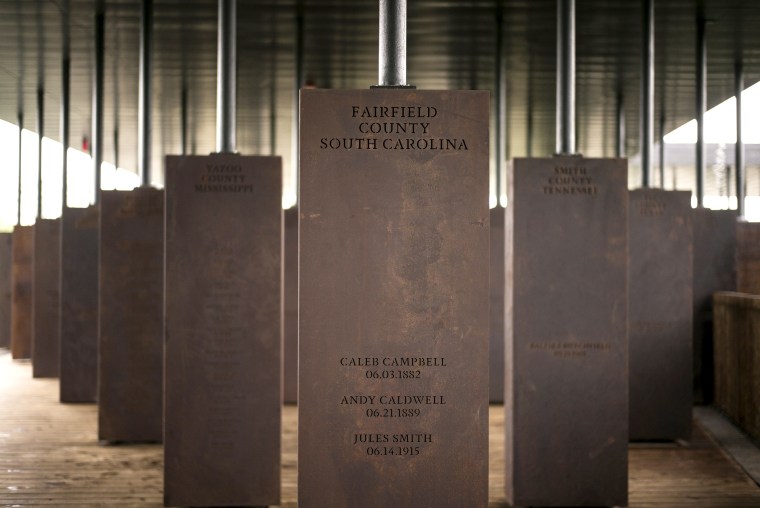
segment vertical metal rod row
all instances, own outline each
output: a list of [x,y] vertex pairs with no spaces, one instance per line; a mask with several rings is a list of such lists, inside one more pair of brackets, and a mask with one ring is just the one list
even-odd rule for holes
[[738,60],[735,65],[735,87],[736,109],[736,135],[735,150],[736,184],[737,210],[739,217],[744,217],[745,213],[745,193],[746,170],[744,156],[744,148],[742,132],[742,94],[744,87],[744,74],[742,61]]
[[503,72],[503,18],[500,8],[496,18],[496,45],[495,68],[495,107],[497,118],[496,117],[495,134],[496,139],[495,148],[495,181],[497,205],[499,205],[502,191],[503,160],[505,156],[505,126],[506,122],[505,87]]
[[701,12],[697,19],[697,27],[696,50],[697,54],[696,75],[696,112],[697,130],[696,153],[696,187],[697,207],[701,209],[704,205],[705,152],[704,135],[704,117],[706,106],[706,22]]
[[575,153],[575,0],[557,0],[557,78],[556,103],[556,151],[560,154],[568,154]]
[[379,0],[379,86],[407,86],[406,72],[407,68],[406,58],[407,54],[407,0]]
[[651,162],[654,107],[654,0],[642,0],[642,21],[641,88],[640,140],[641,148],[641,187],[651,187],[651,173],[652,166]]
[[22,140],[23,126],[24,116],[22,112],[18,112],[18,117],[18,170],[17,207],[17,224],[21,226],[22,202],[22,145],[23,147]]
[[616,100],[616,145],[615,152],[617,158],[624,158],[626,155],[626,129],[625,106],[622,92],[618,92]]
[[665,126],[664,101],[663,101],[661,114],[659,118],[659,177],[660,187],[665,190],[665,139],[664,141],[665,133]]
[[234,153],[236,149],[236,0],[219,0],[218,23],[217,70],[217,152],[222,153]]
[[105,9],[103,1],[98,1],[95,17],[94,66],[93,78],[92,129],[92,158],[95,180],[95,193],[94,204],[99,203],[101,186],[101,166],[103,159],[103,137],[104,71],[105,21]]
[[152,117],[151,113],[152,101],[152,67],[153,23],[152,19],[153,13],[153,0],[142,0],[142,7],[140,25],[139,68],[138,140],[138,171],[141,176],[142,187],[150,187],[151,179],[151,151]]
[[181,155],[188,155],[187,147],[188,145],[188,134],[187,130],[188,126],[187,122],[188,118],[188,91],[186,85],[183,85],[181,92],[181,107],[180,105],[181,123],[180,133],[181,141]]
[[38,220],[42,218],[42,206],[43,184],[43,177],[42,172],[43,168],[42,157],[42,143],[44,132],[44,90],[41,86],[37,91],[37,119],[38,141],[37,153],[38,157],[38,172],[37,201],[37,208],[36,219]]

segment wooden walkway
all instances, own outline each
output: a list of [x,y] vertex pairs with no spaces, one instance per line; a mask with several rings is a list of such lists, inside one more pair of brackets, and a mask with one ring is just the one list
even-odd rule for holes
[[[0,506],[132,506],[139,507],[162,506],[162,449],[160,445],[101,446],[97,441],[97,412],[94,404],[58,404],[58,384],[56,380],[32,379],[30,363],[11,362],[8,352],[2,351],[0,355]],[[694,438],[688,446],[634,446],[630,452],[630,507],[719,508],[760,507],[760,489],[713,441],[696,422]],[[283,507],[296,507],[296,437],[297,415],[295,407],[287,406],[283,414]],[[503,412],[501,406],[491,406],[490,487],[490,507],[506,507],[503,491]]]

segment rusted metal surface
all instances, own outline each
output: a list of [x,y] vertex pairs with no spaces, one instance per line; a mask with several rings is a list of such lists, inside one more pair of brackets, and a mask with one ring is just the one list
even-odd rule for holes
[[733,292],[718,292],[714,296],[715,378],[715,405],[727,415],[755,440],[760,440],[760,342],[757,331],[760,327],[760,296]]
[[505,272],[504,245],[505,239],[504,232],[505,210],[501,205],[491,209],[490,216],[490,305],[489,309],[490,323],[489,358],[489,399],[491,403],[502,403],[504,399],[504,294],[506,281],[504,276]]
[[158,442],[162,441],[163,372],[164,193],[161,189],[139,188],[132,191],[105,191],[101,193],[99,300],[98,389],[98,436],[100,440],[115,442]]
[[737,287],[737,292],[760,295],[760,223],[741,222],[737,222],[736,231],[737,236],[736,241],[736,265]]
[[509,170],[509,203],[506,222],[506,279],[514,281],[505,291],[506,351],[505,412],[506,487],[507,501],[516,506],[621,506],[627,503],[628,384],[627,306],[628,200],[626,159],[587,159],[575,155],[541,159],[515,159]]
[[736,225],[737,215],[735,210],[714,210],[698,208],[693,210],[694,245],[693,250],[693,283],[694,305],[693,312],[694,396],[695,402],[707,404],[712,403],[714,388],[712,295],[717,291],[736,291],[736,269],[735,264],[736,242]]
[[294,207],[284,211],[284,249],[283,253],[284,265],[283,304],[283,327],[284,353],[283,372],[284,379],[283,390],[285,403],[297,403],[298,361],[298,227],[298,208]]
[[39,219],[35,225],[34,236],[33,316],[32,349],[33,377],[58,377],[60,360],[59,354],[60,332],[60,233],[61,223],[60,219]]
[[631,191],[629,195],[629,367],[629,436],[630,440],[688,440],[691,435],[692,405],[692,313],[693,306],[692,283],[692,226],[691,191],[671,191],[649,188]]
[[276,157],[247,157],[231,154],[217,154],[208,156],[166,157],[166,229],[165,470],[165,503],[170,506],[209,506],[278,505],[280,498],[280,440],[282,395],[281,318],[282,242],[281,159]]
[[340,91],[301,90],[301,150],[299,334],[299,507],[353,507],[486,506],[488,497],[488,313],[489,303],[488,92],[391,90]]
[[98,291],[98,241],[99,207],[95,205],[87,208],[64,208],[62,217],[61,244],[61,301],[60,386],[60,402],[95,402],[97,393]]
[[9,348],[11,335],[11,312],[12,292],[11,288],[12,270],[12,233],[0,233],[0,348]]
[[11,352],[14,359],[31,359],[33,287],[34,226],[16,226],[13,231],[12,250],[12,317]]

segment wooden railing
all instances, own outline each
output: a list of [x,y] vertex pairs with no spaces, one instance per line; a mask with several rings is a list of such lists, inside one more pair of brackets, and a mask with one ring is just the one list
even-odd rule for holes
[[746,433],[756,440],[760,442],[760,295],[730,292],[717,292],[713,296],[714,315],[715,400],[715,405],[738,424]]

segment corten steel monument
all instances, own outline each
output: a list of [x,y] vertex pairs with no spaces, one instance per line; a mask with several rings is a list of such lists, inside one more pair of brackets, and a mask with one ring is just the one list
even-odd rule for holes
[[256,506],[280,504],[282,361],[282,163],[279,157],[243,156],[235,153],[235,42],[236,4],[234,0],[219,0],[217,153],[206,156],[167,156],[165,218],[166,272],[164,407],[164,499],[166,506]]
[[488,93],[475,91],[417,91],[405,82],[405,2],[381,2],[381,86],[370,90],[302,90],[300,116],[299,403],[299,507],[348,507],[487,506],[489,242],[488,175]]
[[629,400],[630,440],[687,440],[691,437],[692,417],[692,314],[693,306],[692,283],[692,224],[691,193],[687,191],[666,191],[649,187],[629,192],[629,325],[630,373]]
[[516,506],[611,506],[627,505],[628,387],[628,267],[628,214],[627,161],[623,159],[591,159],[575,154],[575,0],[557,0],[557,154],[550,158],[515,159],[508,171],[508,201],[505,229],[506,288],[505,297],[505,480],[507,501]]

